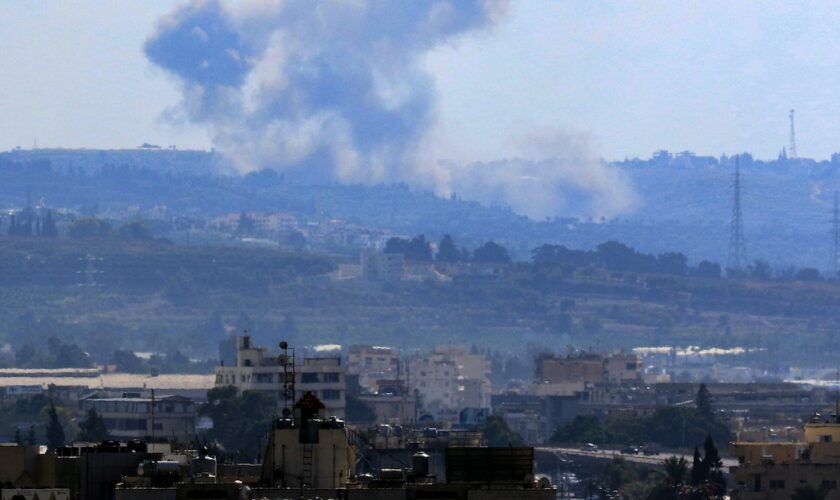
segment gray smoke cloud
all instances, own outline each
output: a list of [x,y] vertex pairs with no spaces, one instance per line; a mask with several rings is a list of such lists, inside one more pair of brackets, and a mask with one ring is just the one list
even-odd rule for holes
[[[612,215],[626,209],[632,197],[621,187],[622,182],[582,147],[551,139],[554,148],[545,161],[515,160],[482,165],[456,166],[435,161],[429,142],[435,122],[435,89],[432,77],[422,69],[421,57],[442,44],[457,42],[458,37],[490,28],[503,19],[508,0],[253,0],[227,4],[214,0],[188,2],[161,20],[145,45],[146,58],[176,78],[182,90],[182,102],[167,113],[172,118],[206,126],[215,145],[241,172],[267,168],[301,170],[313,178],[368,183],[400,181],[445,195],[453,192],[483,202],[506,204],[523,213],[536,217],[569,213],[571,209],[587,211],[587,215]],[[590,208],[575,202],[580,196],[592,201]]]
[[463,167],[450,166],[451,185],[458,188],[458,194],[468,199],[477,199],[511,206],[517,212],[536,219],[559,215],[608,219],[638,207],[639,201],[631,183],[621,171],[607,164],[597,156],[588,135],[560,129],[543,129],[530,134],[521,141],[521,148],[528,158],[515,158],[483,163],[474,163]]

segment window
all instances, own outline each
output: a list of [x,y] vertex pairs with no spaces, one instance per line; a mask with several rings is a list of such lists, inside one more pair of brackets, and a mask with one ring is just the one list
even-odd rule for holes
[[832,435],[822,435],[819,437],[819,441],[825,443],[832,442]]
[[304,383],[317,383],[318,381],[318,374],[316,373],[302,373],[301,378],[301,382]]
[[338,383],[339,381],[340,373],[331,372],[330,373],[326,373],[322,374],[324,375],[323,381],[325,382],[334,383]]
[[776,479],[776,480],[771,479],[770,481],[769,479],[769,488],[772,489],[784,489],[785,487],[785,481]]
[[635,370],[637,369],[637,365],[635,362],[631,362],[626,364],[626,369],[629,370]]
[[336,400],[340,399],[342,393],[338,390],[325,390],[323,391],[322,392],[322,398],[325,400]]
[[828,480],[823,480],[821,484],[822,485],[822,489],[837,489],[837,480],[835,479],[826,479]]

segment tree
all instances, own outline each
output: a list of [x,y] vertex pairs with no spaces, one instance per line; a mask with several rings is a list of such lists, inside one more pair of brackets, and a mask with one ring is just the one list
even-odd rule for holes
[[688,462],[682,457],[671,456],[663,461],[663,466],[665,474],[666,483],[672,488],[676,489],[685,484],[689,471]]
[[704,483],[707,478],[707,471],[705,471],[703,466],[702,457],[697,446],[694,449],[693,461],[691,471],[691,484],[696,486]]
[[53,217],[52,211],[47,211],[41,230],[41,236],[46,237],[54,238],[58,236],[58,230],[55,221]]
[[489,241],[477,248],[473,252],[473,259],[475,262],[488,263],[510,263],[511,259],[506,248],[491,241]]
[[830,490],[822,487],[818,489],[809,484],[800,487],[795,490],[791,497],[792,500],[824,500],[827,496]]
[[395,254],[400,254],[404,255],[405,259],[411,261],[423,261],[427,262],[432,260],[432,253],[431,244],[426,240],[424,235],[419,235],[409,240],[397,237],[390,238],[386,243],[384,253]]
[[748,270],[750,277],[755,279],[762,280],[769,280],[772,275],[772,270],[769,264],[765,261],[760,259],[755,261],[749,266]]
[[347,396],[346,401],[346,413],[347,421],[351,423],[364,424],[373,424],[376,420],[376,414],[373,408],[357,396]]
[[100,442],[110,439],[110,435],[103,419],[93,407],[87,411],[86,419],[79,425],[80,429],[80,433],[78,437],[79,441],[94,442]]
[[604,443],[605,432],[598,421],[597,417],[589,415],[578,415],[569,423],[556,429],[550,440],[551,443],[564,444],[576,444],[589,442],[599,444]]
[[51,450],[57,449],[65,444],[65,432],[59,420],[57,411],[53,401],[50,401],[50,407],[48,413],[48,419],[46,433],[47,442]]
[[714,412],[712,406],[712,400],[710,392],[705,384],[701,384],[698,390],[695,401],[697,408],[702,415],[710,420],[714,418]]
[[821,279],[821,274],[817,269],[813,268],[803,268],[798,270],[795,276],[795,279],[801,281],[817,281]]
[[151,240],[153,237],[149,227],[143,222],[135,221],[126,224],[120,227],[117,232],[119,237],[122,239],[139,241],[146,240]]
[[256,228],[255,224],[252,218],[246,213],[242,212],[240,215],[237,226],[238,233],[247,235],[248,234],[253,234]]
[[14,437],[14,441],[17,445],[22,446],[23,446],[24,442],[19,428],[16,428],[15,431]]
[[108,236],[111,232],[111,228],[110,224],[95,217],[84,217],[74,221],[69,225],[67,233],[69,237],[81,239],[84,238],[103,238]]
[[440,241],[438,251],[436,255],[436,260],[440,262],[459,262],[465,260],[462,251],[456,247],[452,238],[450,235],[446,234]]
[[27,435],[27,443],[28,445],[33,446],[37,444],[36,430],[34,425],[30,425]]
[[721,277],[721,267],[719,264],[706,260],[702,260],[691,272],[692,276],[703,278],[711,278],[716,279]]
[[510,429],[502,417],[494,415],[487,418],[484,424],[480,429],[486,445],[490,447],[510,447],[523,445],[524,441],[520,435]]
[[238,459],[253,459],[263,452],[262,441],[265,433],[271,426],[272,416],[276,410],[276,401],[272,396],[260,391],[243,391],[239,396],[234,386],[212,388],[207,394],[208,402],[198,408],[199,415],[209,417],[213,422],[213,428],[204,436],[210,441],[214,443],[227,454]]
[[687,258],[684,254],[675,252],[667,252],[656,257],[656,269],[659,273],[683,276],[687,274],[688,270]]

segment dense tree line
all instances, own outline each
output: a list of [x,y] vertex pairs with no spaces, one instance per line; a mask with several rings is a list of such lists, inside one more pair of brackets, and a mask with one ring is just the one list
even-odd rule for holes
[[456,246],[452,237],[448,234],[443,236],[437,247],[437,251],[434,250],[432,242],[427,240],[423,234],[410,239],[406,239],[398,237],[392,237],[387,241],[384,252],[394,254],[402,254],[408,261],[429,262],[435,261],[444,263],[468,262],[506,264],[511,263],[511,258],[506,248],[492,241],[487,242],[471,251]]

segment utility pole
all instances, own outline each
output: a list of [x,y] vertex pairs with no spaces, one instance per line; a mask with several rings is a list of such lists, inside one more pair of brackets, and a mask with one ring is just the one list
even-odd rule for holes
[[745,259],[745,248],[741,207],[741,197],[740,156],[735,156],[735,169],[733,187],[733,199],[732,212],[730,224],[729,258],[728,263],[730,269],[739,270],[741,269]]
[[789,113],[790,128],[789,137],[789,148],[788,155],[790,159],[795,159],[799,156],[797,154],[795,134],[794,117],[795,110],[791,109]]

